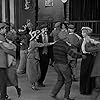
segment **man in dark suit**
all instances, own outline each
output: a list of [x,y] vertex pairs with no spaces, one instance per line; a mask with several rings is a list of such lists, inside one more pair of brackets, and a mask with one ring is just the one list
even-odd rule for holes
[[[45,78],[48,68],[50,56],[49,55],[49,47],[39,47],[39,50],[40,62],[41,76],[39,80],[38,81],[38,86],[40,87],[44,87],[46,86],[42,83],[44,82]],[[48,43],[49,41],[49,36],[47,32],[47,25],[44,24],[40,26],[41,32],[44,33],[40,35],[38,40],[37,41],[41,43]]]

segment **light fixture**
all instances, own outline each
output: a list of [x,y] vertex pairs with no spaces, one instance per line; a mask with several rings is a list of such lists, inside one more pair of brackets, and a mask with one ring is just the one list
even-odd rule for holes
[[65,3],[69,0],[60,0],[64,3]]

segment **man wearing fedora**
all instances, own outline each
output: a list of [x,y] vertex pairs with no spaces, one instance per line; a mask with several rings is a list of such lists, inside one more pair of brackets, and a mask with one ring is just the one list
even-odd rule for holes
[[1,96],[0,94],[0,100],[9,100],[6,98],[7,94],[7,75],[6,71],[8,66],[7,59],[7,55],[9,54],[15,57],[16,53],[12,51],[11,50],[6,48],[7,47],[4,47],[2,43],[6,41],[5,37],[6,31],[6,27],[8,26],[4,23],[0,23],[0,92]]
[[68,28],[67,31],[62,33],[63,32],[58,33],[59,40],[55,43],[53,47],[54,59],[54,68],[57,73],[58,77],[57,82],[52,91],[50,95],[51,96],[55,98],[56,98],[57,95],[61,89],[64,84],[65,84],[65,89],[64,100],[75,100],[73,99],[72,99],[69,97],[70,93],[71,83],[72,85],[72,80],[71,69],[68,64],[68,56],[67,56],[68,54],[73,57],[75,58],[79,58],[83,57],[85,58],[82,54],[74,52],[71,48],[71,45],[66,41],[68,33]]
[[[49,47],[45,46],[46,47],[41,47],[37,48],[39,49],[40,63],[41,76],[39,80],[38,81],[38,86],[41,87],[45,87],[45,85],[43,83],[45,79],[48,68],[50,56],[49,57],[50,52],[49,54],[50,50],[49,52]],[[41,43],[48,43],[49,41],[49,36],[47,26],[47,24],[44,24],[40,26],[40,29],[42,33],[39,37],[39,39],[37,41]]]

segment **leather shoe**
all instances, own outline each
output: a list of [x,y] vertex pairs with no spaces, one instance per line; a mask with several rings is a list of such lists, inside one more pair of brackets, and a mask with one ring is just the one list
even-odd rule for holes
[[51,97],[56,98],[56,95],[55,95],[51,93],[50,95]]
[[6,99],[4,100],[11,100],[11,98],[7,95],[6,94]]
[[19,88],[17,89],[18,99],[21,95],[21,88]]
[[39,82],[38,87],[45,87],[45,85],[44,84],[40,84]]

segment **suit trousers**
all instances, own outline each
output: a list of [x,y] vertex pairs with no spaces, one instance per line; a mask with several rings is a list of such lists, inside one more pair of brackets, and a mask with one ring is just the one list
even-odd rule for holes
[[41,76],[39,80],[38,79],[38,83],[43,84],[43,82],[45,79],[48,68],[49,62],[49,58],[48,54],[42,54],[40,57],[40,64]]
[[6,68],[0,68],[0,92],[1,96],[0,94],[0,100],[5,100],[7,93],[7,89],[6,91],[7,87],[7,77]]
[[72,84],[72,80],[71,69],[67,64],[54,64],[54,68],[57,73],[58,77],[56,84],[53,89],[51,93],[54,95],[57,95],[58,93],[61,89],[64,84],[65,84],[65,92],[64,96],[65,98],[69,98],[71,85]]

